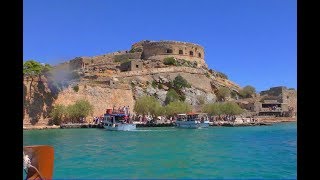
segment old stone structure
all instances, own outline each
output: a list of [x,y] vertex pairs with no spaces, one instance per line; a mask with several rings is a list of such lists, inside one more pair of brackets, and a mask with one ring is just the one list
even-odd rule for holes
[[133,71],[142,70],[143,66],[143,65],[142,61],[138,60],[132,60],[121,64],[120,66],[120,70],[123,71]]
[[293,108],[294,110],[294,112],[296,112],[297,104],[297,93],[295,89],[288,89],[288,88],[284,86],[281,86],[277,87],[273,87],[268,90],[264,91],[261,91],[260,95],[266,100],[276,100],[280,103],[284,103],[288,104],[288,108]]
[[243,108],[255,113],[259,115],[264,115],[285,116],[295,116],[297,111],[297,95],[295,90],[293,89],[287,89],[287,88],[283,86],[278,86],[280,87],[273,87],[268,90],[262,91],[261,90],[260,95],[258,99],[257,99],[240,100],[236,102]]
[[[120,71],[134,71],[141,70],[143,69],[142,65],[147,67],[145,68],[156,68],[164,66],[163,61],[166,57],[171,57],[193,63],[198,67],[203,67],[207,68],[204,58],[204,48],[200,45],[191,43],[175,41],[149,41],[145,40],[136,43],[132,45],[131,50],[119,51],[107,54],[97,56],[89,57],[77,57],[69,61],[69,68],[71,71],[76,70],[83,70],[87,72],[98,72],[103,73],[108,70],[111,70],[115,72]],[[154,67],[150,67],[148,66],[155,64]],[[150,61],[154,62],[156,63],[150,63]]]
[[178,59],[184,59],[188,61],[196,61],[199,67],[202,66],[206,66],[206,64],[204,58],[204,48],[201,46],[197,44],[184,42],[174,41],[152,41],[144,40],[146,41],[141,41],[132,45],[132,50],[135,51],[141,51],[142,53],[141,58],[144,59],[153,59],[162,60],[167,57],[174,57]]

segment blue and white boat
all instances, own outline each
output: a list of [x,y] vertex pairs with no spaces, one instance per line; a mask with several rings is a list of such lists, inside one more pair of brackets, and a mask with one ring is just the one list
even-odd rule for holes
[[178,117],[176,121],[176,127],[179,128],[188,128],[195,129],[204,128],[208,128],[209,126],[209,122],[208,117],[206,113],[189,113],[187,114],[179,114],[177,115]]
[[136,128],[136,124],[130,123],[129,122],[129,117],[126,113],[122,112],[118,113],[114,113],[109,110],[105,115],[104,113],[104,119],[102,123],[103,127],[108,130],[119,131],[128,131],[135,130]]

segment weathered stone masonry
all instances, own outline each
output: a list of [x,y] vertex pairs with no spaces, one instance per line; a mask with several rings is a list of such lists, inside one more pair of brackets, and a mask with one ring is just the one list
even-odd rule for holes
[[180,59],[184,59],[190,61],[196,61],[198,64],[198,66],[206,66],[206,64],[204,58],[204,48],[201,46],[197,44],[184,42],[174,41],[141,41],[132,45],[132,49],[136,49],[143,52],[142,53],[141,58],[144,59],[151,59],[162,60],[167,57],[174,57]]

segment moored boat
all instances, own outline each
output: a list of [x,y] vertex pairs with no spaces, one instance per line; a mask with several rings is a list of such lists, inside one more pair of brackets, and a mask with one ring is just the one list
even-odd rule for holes
[[176,127],[181,128],[189,128],[193,129],[204,128],[208,128],[209,126],[209,122],[208,117],[206,113],[189,113],[187,114],[179,114],[177,115],[178,117],[176,121]]
[[136,124],[134,124],[130,121],[129,116],[126,112],[115,112],[108,108],[106,114],[104,114],[104,119],[102,123],[103,127],[108,130],[119,131],[128,131],[135,130],[136,128]]

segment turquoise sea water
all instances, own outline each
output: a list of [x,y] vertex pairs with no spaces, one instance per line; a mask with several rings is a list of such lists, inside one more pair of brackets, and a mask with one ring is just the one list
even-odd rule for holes
[[117,178],[141,179],[150,178],[154,179],[189,178],[199,179],[204,178],[217,179],[221,178],[244,179],[252,178],[259,179],[296,179],[297,173],[297,123],[282,123],[269,126],[241,127],[211,127],[207,129],[178,129],[173,127],[159,128],[137,128],[137,131],[128,132],[114,131],[109,131],[102,129],[66,129],[32,130],[23,132],[23,145],[53,145],[55,152],[54,179],[112,179]]

